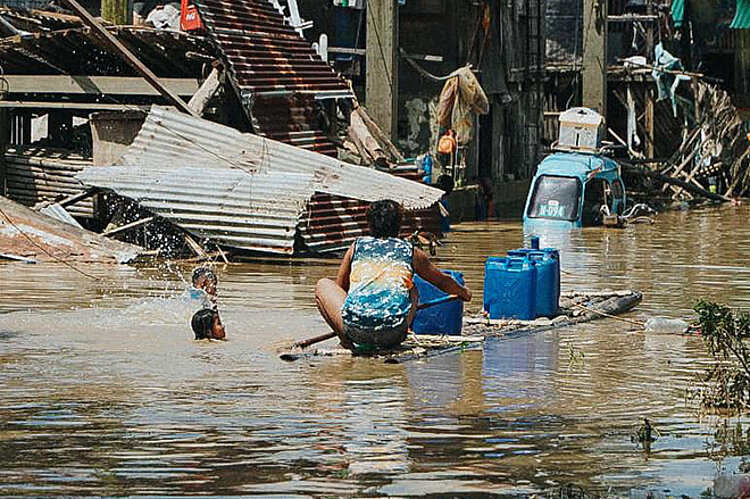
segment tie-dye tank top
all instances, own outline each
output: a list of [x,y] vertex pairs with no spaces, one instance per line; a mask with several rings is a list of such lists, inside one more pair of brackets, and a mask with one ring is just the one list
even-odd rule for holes
[[407,319],[411,306],[411,293],[413,270],[412,265],[413,247],[411,243],[399,238],[376,238],[367,236],[358,238],[351,263],[349,292],[342,310],[342,318],[345,323],[361,329],[367,329],[375,331],[401,327]]

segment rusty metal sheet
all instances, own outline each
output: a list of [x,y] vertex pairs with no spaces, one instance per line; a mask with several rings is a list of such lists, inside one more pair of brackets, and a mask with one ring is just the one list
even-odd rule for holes
[[335,144],[327,138],[317,115],[318,99],[337,97],[353,98],[348,82],[334,72],[333,68],[320,58],[309,43],[285,20],[284,16],[270,0],[197,0],[197,7],[208,31],[222,52],[229,69],[228,74],[238,94],[249,97],[253,102],[251,112],[259,133],[278,140],[320,153],[335,156],[336,150]]
[[[52,149],[14,149],[9,150],[5,156],[5,171],[6,193],[9,198],[27,206],[32,206],[44,201],[53,201],[79,193],[83,191],[83,185],[74,177],[85,168],[92,165],[91,161],[71,152]],[[68,212],[75,216],[86,218],[93,218],[93,207],[91,197],[66,208]]]
[[108,239],[102,236],[76,227],[34,211],[0,195],[0,252],[27,258],[42,262],[67,261],[113,263],[126,263],[135,259],[142,250],[140,247]]

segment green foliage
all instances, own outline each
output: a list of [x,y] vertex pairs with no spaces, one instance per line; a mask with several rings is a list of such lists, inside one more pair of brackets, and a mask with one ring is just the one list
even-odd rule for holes
[[721,409],[736,413],[745,412],[750,406],[750,351],[746,343],[750,336],[750,314],[743,312],[736,312],[723,305],[701,299],[693,308],[698,315],[696,326],[707,348],[714,361],[705,374],[701,377],[702,387],[697,391],[702,407],[709,409]]

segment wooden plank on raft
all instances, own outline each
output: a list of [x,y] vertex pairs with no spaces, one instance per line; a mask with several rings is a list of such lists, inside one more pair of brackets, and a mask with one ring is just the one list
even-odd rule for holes
[[165,86],[162,83],[156,75],[131,52],[128,48],[106,29],[81,5],[75,0],[63,0],[75,12],[79,15],[84,24],[90,27],[94,33],[98,36],[120,55],[136,72],[140,74],[156,89],[165,97],[169,100],[181,111],[195,117],[200,117],[181,99]]

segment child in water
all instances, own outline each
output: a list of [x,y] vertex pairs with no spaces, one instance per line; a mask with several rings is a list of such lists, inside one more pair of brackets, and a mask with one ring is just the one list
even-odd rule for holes
[[190,291],[190,298],[204,301],[208,308],[216,306],[217,290],[218,279],[214,272],[208,267],[203,266],[195,268],[192,274],[192,288]]
[[226,340],[226,333],[218,312],[215,308],[204,308],[194,314],[191,321],[191,326],[195,336],[195,340],[211,339],[222,340]]
[[194,269],[192,276],[192,287],[189,298],[202,301],[202,308],[192,316],[191,326],[195,335],[195,340],[210,339],[226,340],[226,335],[225,328],[222,322],[218,311],[217,296],[217,289],[218,279],[215,273],[208,267],[202,266]]

